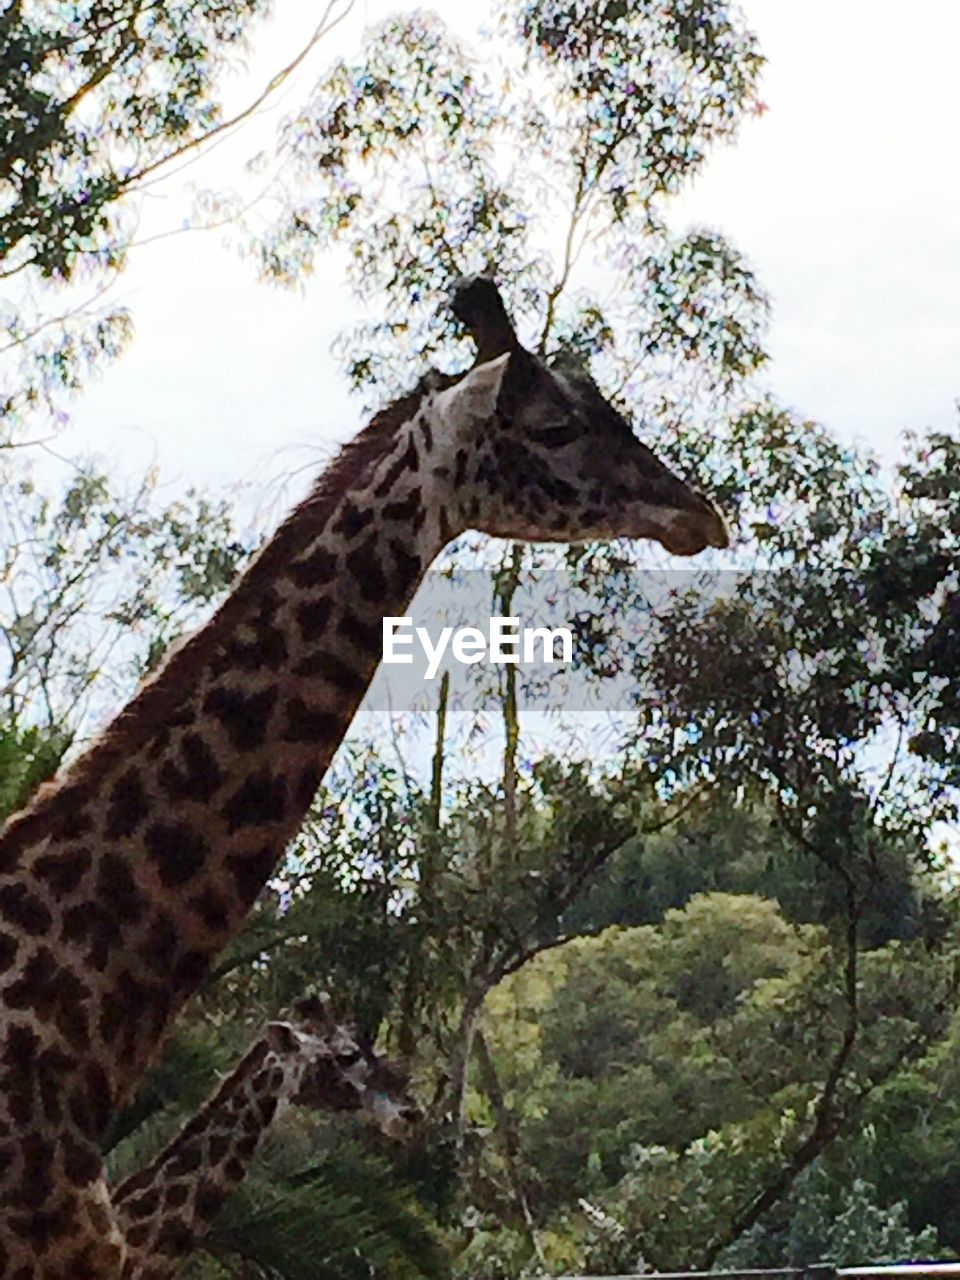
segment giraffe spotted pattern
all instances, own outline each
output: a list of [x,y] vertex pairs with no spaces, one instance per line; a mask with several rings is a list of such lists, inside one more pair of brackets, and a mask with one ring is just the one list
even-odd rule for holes
[[109,1280],[141,1273],[126,1266],[132,1246],[103,1178],[97,1143],[106,1125],[154,1059],[174,1016],[203,980],[214,958],[237,931],[302,818],[379,662],[383,615],[403,615],[425,569],[448,541],[471,527],[506,538],[564,541],[617,537],[650,538],[681,555],[726,543],[716,511],[655,459],[580,370],[549,366],[520,347],[494,286],[477,279],[459,288],[453,308],[477,341],[479,363],[459,378],[434,377],[382,412],[343,452],[261,552],[212,619],[178,650],[91,747],[0,833],[0,1276],[5,1280]]
[[203,1237],[229,1194],[243,1179],[267,1129],[291,1105],[321,1110],[368,1111],[388,1136],[401,1137],[417,1113],[397,1075],[347,1028],[335,1023],[322,1003],[302,1001],[294,1022],[273,1022],[199,1111],[149,1165],[114,1188],[112,1199],[127,1249],[123,1275],[143,1280],[170,1280]]

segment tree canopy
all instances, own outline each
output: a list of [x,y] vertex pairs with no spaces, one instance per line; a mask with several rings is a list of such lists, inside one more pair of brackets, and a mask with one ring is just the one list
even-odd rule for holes
[[[441,303],[455,277],[485,269],[496,275],[531,347],[581,361],[661,452],[722,504],[737,538],[731,560],[704,564],[652,604],[646,549],[574,547],[560,559],[582,601],[581,655],[598,687],[626,675],[633,695],[603,753],[527,732],[516,675],[482,692],[458,729],[448,687],[415,732],[428,769],[409,765],[402,732],[347,740],[280,872],[107,1144],[115,1172],[136,1167],[190,1111],[258,1024],[316,985],[338,992],[372,1037],[406,1058],[426,1114],[413,1144],[395,1151],[338,1120],[290,1118],[193,1265],[198,1276],[400,1275],[494,1277],[626,1269],[871,1262],[957,1249],[957,903],[944,833],[957,819],[960,446],[945,432],[905,437],[894,467],[778,403],[766,364],[767,298],[745,255],[717,228],[674,226],[670,201],[760,104],[761,53],[741,11],[725,0],[502,0],[490,40],[470,46],[430,12],[400,13],[327,69],[282,127],[276,220],[252,242],[265,277],[302,285],[323,253],[339,246],[367,319],[344,330],[336,355],[368,404],[408,387],[427,366],[459,370],[472,355]],[[63,284],[123,268],[135,193],[169,161],[224,127],[219,81],[266,6],[189,0],[172,6],[119,0],[49,9],[12,3],[0,15],[0,256],[8,346],[0,396],[6,433],[20,428],[126,340],[123,312],[55,314],[19,283]],[[2,521],[0,807],[15,809],[206,605],[221,597],[251,549],[225,502],[199,493],[163,505],[151,481],[125,495],[96,467],[50,494],[6,451]],[[544,548],[485,547],[492,602],[508,613],[531,568],[558,561]],[[496,767],[478,767],[468,748],[493,743]],[[450,562],[476,564],[476,545],[464,540]]]
[[232,117],[222,107],[225,75],[237,66],[270,6],[266,0],[180,0],[172,5],[154,0],[87,0],[65,5],[40,5],[11,0],[0,9],[0,333],[0,445],[39,417],[61,421],[69,394],[79,389],[99,363],[119,356],[132,335],[130,309],[105,301],[106,287],[122,268],[136,232],[142,194],[180,159],[247,119],[351,7],[351,0],[329,0],[305,49],[270,81],[263,93]]

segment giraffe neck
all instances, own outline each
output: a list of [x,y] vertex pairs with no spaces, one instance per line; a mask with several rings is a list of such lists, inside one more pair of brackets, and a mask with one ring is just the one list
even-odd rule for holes
[[112,1205],[126,1248],[126,1271],[140,1280],[166,1280],[177,1273],[187,1255],[206,1233],[228,1195],[243,1181],[266,1131],[290,1105],[297,1104],[316,1110],[351,1111],[367,1109],[388,1134],[406,1133],[406,1120],[413,1113],[403,1088],[372,1050],[363,1051],[349,1032],[324,1017],[322,1027],[313,1022],[272,1023],[208,1100],[151,1163],[113,1188]]
[[175,1275],[210,1226],[228,1195],[242,1182],[267,1129],[298,1096],[317,1046],[313,1040],[288,1024],[276,1023],[256,1042],[212,1096],[151,1163],[113,1189],[112,1202],[127,1248],[127,1269],[143,1280],[164,1280]]
[[403,613],[429,563],[457,528],[449,497],[454,461],[437,446],[447,435],[432,431],[430,398],[401,422],[375,420],[275,535],[210,623],[184,645],[87,753],[0,836],[0,1013],[13,1028],[25,1023],[34,1056],[55,1047],[63,1076],[82,1074],[84,1102],[74,1109],[82,1129],[96,1133],[149,1064],[173,1014],[203,979],[211,960],[239,927],[301,821],[374,673],[381,654],[383,615]]

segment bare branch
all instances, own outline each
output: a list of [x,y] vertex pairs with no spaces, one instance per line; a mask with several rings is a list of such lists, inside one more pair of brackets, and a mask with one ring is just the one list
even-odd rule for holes
[[[245,108],[232,117],[215,126],[199,137],[191,140],[158,160],[129,175],[124,184],[129,189],[137,189],[145,178],[186,155],[206,147],[213,139],[221,137],[247,121],[267,102],[302,65],[320,41],[342,23],[354,8],[355,0],[328,0],[320,21],[308,41],[293,59],[273,76],[258,96]],[[343,11],[335,17],[330,16],[339,3],[346,3]]]

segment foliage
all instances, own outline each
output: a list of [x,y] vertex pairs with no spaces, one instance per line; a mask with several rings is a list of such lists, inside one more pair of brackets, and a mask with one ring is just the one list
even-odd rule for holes
[[[585,638],[597,671],[631,672],[639,694],[625,742],[612,761],[525,750],[515,685],[506,679],[487,706],[503,745],[496,777],[468,776],[438,715],[430,784],[418,782],[392,744],[348,743],[278,877],[110,1140],[116,1169],[138,1162],[190,1109],[251,1028],[314,984],[330,988],[409,1061],[427,1113],[418,1148],[388,1157],[328,1126],[292,1121],[220,1223],[197,1274],[438,1275],[437,1221],[471,1277],[713,1263],[911,1252],[960,1242],[956,1203],[955,904],[932,833],[955,815],[959,721],[955,679],[960,448],[944,434],[907,443],[897,476],[780,406],[761,383],[767,301],[745,258],[719,231],[670,226],[670,199],[756,108],[761,57],[738,9],[722,0],[504,0],[482,62],[431,14],[406,14],[372,31],[356,58],[337,61],[285,126],[286,206],[257,246],[266,276],[298,282],[330,246],[345,249],[356,294],[374,320],[343,335],[338,351],[354,384],[373,402],[408,384],[427,365],[462,368],[470,352],[438,303],[456,275],[492,269],[532,347],[576,353],[672,460],[721,502],[739,536],[738,575],[690,581],[655,612],[631,549],[574,548],[566,562],[599,621]],[[191,1],[165,8],[120,3],[44,10],[11,4],[0,17],[1,93],[13,102],[0,155],[0,269],[22,280],[65,281],[121,267],[136,184],[170,157],[218,129],[216,80],[262,6]],[[10,467],[3,514],[6,667],[0,756],[0,805],[20,804],[108,696],[127,691],[184,624],[225,589],[246,554],[223,507],[196,495],[162,508],[147,485],[125,497],[87,468],[51,501]],[[121,311],[51,318],[30,308],[28,290],[3,302],[10,368],[0,399],[8,422],[72,388],[129,333]],[[504,611],[528,561],[507,552],[495,590]],[[607,623],[643,616],[638,640]],[[857,1145],[860,1127],[897,1140]]]
[[[372,1276],[416,1278],[443,1274],[442,1255],[426,1219],[390,1162],[341,1133],[321,1134],[306,1141],[274,1142],[258,1173],[248,1180],[225,1211],[208,1242],[207,1253],[234,1256],[257,1265],[264,1275],[281,1274],[291,1280],[308,1280],[319,1273],[344,1280]],[[296,1158],[299,1148],[307,1145],[306,1157]]]
[[[844,1026],[843,963],[822,926],[790,926],[769,900],[714,894],[692,899],[683,911],[669,911],[660,926],[610,930],[538,957],[490,995],[484,1022],[499,1065],[501,1082],[519,1122],[523,1156],[536,1196],[538,1219],[548,1231],[573,1213],[588,1262],[611,1266],[610,1249],[624,1269],[641,1255],[660,1270],[699,1266],[703,1243],[791,1148],[794,1130],[803,1127]],[[952,982],[950,962],[935,961],[925,949],[896,943],[863,957],[862,1032],[844,1077],[844,1094],[850,1099],[899,1074],[906,1050],[942,1025],[939,996]],[[494,1148],[485,1154],[480,1207],[487,1213],[511,1214],[499,1156]],[[778,1217],[790,1223],[806,1206],[805,1183],[798,1181]],[[743,1265],[757,1265],[755,1232],[740,1241]],[[782,1230],[773,1240],[780,1252],[766,1264],[783,1264]],[[602,1222],[621,1224],[612,1236]]]
[[[612,856],[604,872],[564,916],[565,933],[595,932],[609,924],[630,925],[658,923],[669,909],[683,907],[696,894],[715,892],[756,895],[777,900],[785,917],[795,923],[829,923],[843,913],[838,880],[821,861],[794,842],[778,820],[776,807],[761,790],[738,797],[714,789],[689,810],[681,825],[631,838]],[[940,884],[935,871],[918,859],[912,843],[891,838],[876,847],[876,875],[869,901],[864,903],[859,930],[864,946],[878,946],[894,938],[935,937],[944,925]]]
[[43,494],[27,468],[6,463],[0,517],[3,570],[0,579],[0,635],[5,653],[0,666],[0,704],[9,725],[25,730],[35,725],[46,733],[73,735],[102,699],[128,695],[136,679],[149,670],[176,635],[229,585],[249,551],[234,534],[229,504],[192,492],[163,506],[156,500],[157,475],[149,473],[132,492],[121,493],[97,467],[77,468],[59,494]]
[[64,730],[51,729],[44,733],[35,727],[21,728],[8,724],[0,728],[0,821],[24,806],[38,786],[55,773],[70,742],[69,733]]
[[899,471],[901,518],[873,562],[873,599],[881,609],[891,602],[902,602],[924,611],[925,623],[921,643],[909,651],[909,659],[899,673],[899,686],[903,691],[921,684],[925,693],[924,709],[926,719],[910,742],[910,750],[934,766],[943,783],[955,788],[960,780],[960,703],[953,659],[960,639],[960,584],[957,579],[957,565],[960,554],[960,439],[940,431],[909,439],[909,449]]
[[959,1027],[955,1021],[950,1031],[914,1069],[904,1072],[878,1091],[865,1113],[871,1131],[876,1134],[868,1176],[877,1183],[886,1199],[907,1196],[911,1223],[915,1229],[929,1223],[937,1229],[941,1239],[957,1252],[960,1233],[957,1204],[952,1192],[958,1178],[957,1143],[960,1102],[956,1069],[956,1046]]
[[0,74],[3,129],[0,138],[5,196],[0,228],[1,259],[8,274],[28,263],[37,265],[44,276],[68,278],[80,254],[94,254],[112,266],[120,255],[117,197],[186,142],[206,134],[221,116],[215,92],[216,77],[264,5],[257,0],[238,0],[228,6],[195,0],[169,7],[124,0],[114,5],[90,0],[69,10],[12,4],[5,8],[0,24]]
[[[227,73],[239,65],[251,32],[270,7],[267,0],[176,0],[84,0],[70,4],[39,4],[10,0],[0,8],[0,283],[0,422],[7,431],[48,413],[55,424],[63,421],[66,394],[77,390],[100,361],[117,357],[133,334],[128,308],[104,303],[106,284],[123,268],[140,212],[140,194],[174,161],[245,118],[253,107],[228,120],[222,110],[221,87]],[[332,0],[304,54],[324,35],[337,0]],[[278,88],[288,72],[280,72],[266,91]],[[88,287],[84,293],[61,288],[71,282]]]
[[734,1268],[743,1265],[803,1265],[801,1260],[814,1257],[841,1267],[856,1265],[856,1259],[868,1256],[877,1264],[939,1257],[936,1228],[928,1226],[914,1232],[909,1224],[907,1201],[886,1202],[876,1182],[877,1148],[876,1134],[869,1125],[853,1142],[842,1144],[839,1152],[817,1162],[800,1176],[788,1199],[768,1223],[749,1232],[722,1257],[724,1266]]
[[[751,271],[724,237],[704,227],[673,235],[663,222],[662,200],[698,169],[710,147],[728,139],[755,102],[759,54],[737,11],[729,4],[664,5],[636,0],[627,5],[505,3],[482,65],[431,15],[421,12],[392,19],[371,33],[358,60],[337,62],[286,128],[283,141],[293,167],[287,207],[260,247],[265,272],[288,282],[308,274],[319,251],[339,242],[347,249],[356,294],[383,317],[344,335],[340,348],[352,382],[381,396],[407,384],[428,362],[457,366],[466,355],[439,303],[455,277],[489,268],[501,282],[522,330],[540,347],[570,346],[600,359],[605,381],[645,414],[654,429],[669,429],[670,403],[702,391],[716,397],[761,364],[765,303]],[[597,279],[617,281],[616,305],[604,302]]]

